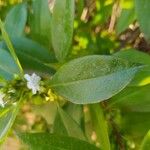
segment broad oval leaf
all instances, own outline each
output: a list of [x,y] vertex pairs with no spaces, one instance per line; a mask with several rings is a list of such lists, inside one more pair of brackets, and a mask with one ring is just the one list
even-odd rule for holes
[[77,138],[82,140],[86,140],[86,138],[83,132],[80,127],[77,123],[77,122],[74,121],[72,117],[71,119],[71,115],[70,117],[64,110],[59,107],[58,108],[58,112],[55,119],[54,123],[54,127],[53,130],[55,134],[64,135],[68,135],[68,136]]
[[13,106],[6,110],[5,110],[4,114],[3,112],[1,116],[0,114],[0,143],[3,142],[4,139],[8,133],[14,122],[17,115],[18,111],[20,107],[19,108],[19,104],[18,104],[14,106]]
[[79,139],[63,136],[55,135],[56,134],[41,133],[29,134],[25,133],[27,134],[19,134],[19,136],[24,143],[30,148],[28,149],[35,150],[67,150],[100,150],[100,149],[84,141],[79,140]]
[[15,74],[19,74],[19,69],[14,60],[9,53],[5,50],[0,48],[0,78],[8,80],[11,80],[14,76]]
[[55,50],[56,58],[60,61],[64,60],[67,55],[71,44],[73,32],[73,28],[74,14],[74,5],[75,1],[73,0],[56,0],[55,3],[53,11],[52,20],[52,42],[54,50]]
[[21,3],[23,4],[19,4],[13,7],[9,12],[6,17],[5,22],[5,28],[6,30],[10,37],[11,36],[19,36],[23,35],[24,29],[26,24],[27,18],[27,7],[26,3]]
[[107,99],[118,93],[124,88],[128,85],[133,78],[135,74],[139,69],[141,67],[138,67],[127,61],[111,56],[102,56],[95,55],[91,56],[87,56],[80,58],[74,60],[66,64],[60,68],[56,74],[55,74],[50,82],[50,86],[58,93],[66,98],[70,101],[74,103],[81,104],[96,103]]
[[144,33],[146,39],[150,42],[150,20],[148,19],[150,15],[150,1],[148,0],[135,0],[135,8],[138,21],[139,22],[141,31]]

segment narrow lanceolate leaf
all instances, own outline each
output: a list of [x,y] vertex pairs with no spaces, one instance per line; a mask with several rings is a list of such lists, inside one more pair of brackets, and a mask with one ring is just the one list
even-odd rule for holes
[[14,122],[19,109],[19,104],[16,105],[11,107],[10,106],[9,110],[8,110],[4,113],[1,115],[0,116],[0,143],[2,142],[8,133]]
[[49,8],[48,0],[36,0],[32,2],[32,8],[33,8],[31,16],[29,20],[29,24],[31,28],[31,33],[30,33],[32,38],[48,48],[51,47],[51,24],[50,26],[51,22],[51,14]]
[[150,15],[150,1],[148,0],[135,0],[135,8],[138,21],[139,22],[141,31],[144,33],[146,39],[150,42],[150,20],[148,19]]
[[19,136],[24,143],[30,148],[28,149],[35,150],[100,150],[100,149],[84,141],[79,140],[79,139],[63,136],[55,135],[56,134],[40,133],[37,133],[33,134],[20,134]]
[[9,80],[13,78],[15,74],[19,74],[19,69],[14,60],[9,53],[5,50],[0,48],[0,79],[2,79]]
[[13,7],[8,13],[5,20],[5,28],[9,35],[10,36],[19,36],[23,35],[23,34],[25,27],[27,19],[27,7],[26,3],[21,3],[23,4],[19,4]]
[[144,139],[141,145],[140,150],[148,150],[150,147],[150,131],[149,131],[144,138]]
[[120,59],[112,56],[102,56],[94,55],[92,56],[88,56],[76,59],[66,64],[60,68],[56,74],[55,74],[50,82],[50,86],[59,94],[63,96],[73,103],[83,104],[94,103],[102,101],[107,99],[118,93],[128,85],[133,78],[135,74],[139,69],[140,67],[132,64],[125,60]]
[[56,0],[55,3],[53,11],[52,22],[52,40],[53,48],[54,48],[57,59],[60,61],[64,60],[67,55],[71,44],[73,32],[73,28],[74,12],[74,0]]
[[55,119],[54,126],[54,133],[61,135],[68,135],[68,136],[77,138],[82,140],[86,140],[85,136],[79,125],[71,118],[72,117],[68,115],[63,109],[59,108],[58,107],[58,112]]

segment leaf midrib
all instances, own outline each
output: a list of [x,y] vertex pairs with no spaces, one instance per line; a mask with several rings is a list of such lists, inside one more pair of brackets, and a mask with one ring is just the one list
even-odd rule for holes
[[[112,76],[113,74],[117,74],[118,73],[127,71],[132,70],[140,67],[134,67],[132,68],[131,68],[119,71],[109,74],[108,74],[104,76],[97,77],[93,77],[88,79],[84,79],[75,81],[68,82],[55,84],[54,82],[54,84],[50,84],[51,87],[64,86],[75,84],[80,82],[87,81],[100,78]],[[53,79],[52,80],[53,82]]]

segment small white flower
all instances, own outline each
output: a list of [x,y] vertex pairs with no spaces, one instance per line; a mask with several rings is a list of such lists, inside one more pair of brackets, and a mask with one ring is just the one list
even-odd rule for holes
[[0,106],[4,108],[5,103],[4,103],[3,99],[5,96],[5,94],[1,93],[0,94]]
[[40,91],[40,82],[41,78],[37,75],[34,73],[32,75],[26,74],[25,73],[24,77],[27,81],[27,87],[32,90],[32,93],[35,94],[38,92],[36,91]]

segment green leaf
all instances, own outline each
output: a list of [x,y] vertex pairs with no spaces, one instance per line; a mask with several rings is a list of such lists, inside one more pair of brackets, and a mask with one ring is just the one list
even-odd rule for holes
[[32,38],[45,46],[49,48],[51,47],[51,25],[50,27],[51,21],[51,14],[49,8],[48,0],[36,0],[32,2],[32,8],[33,8],[31,16],[29,20],[29,24],[31,29],[31,33],[30,33]]
[[144,33],[146,39],[150,42],[150,20],[148,19],[150,15],[150,10],[149,12],[150,8],[150,1],[148,0],[135,0],[135,7],[138,23],[139,21],[141,31]]
[[129,87],[125,89],[121,92],[113,97],[111,99],[109,104],[111,105],[109,106],[115,106],[123,109],[126,110],[142,112],[150,112],[150,101],[149,97],[150,93],[150,84],[148,84],[148,85],[140,87]]
[[132,7],[132,9],[123,9],[119,18],[118,17],[116,28],[117,34],[119,34],[129,27],[130,24],[133,23],[134,19],[135,21],[135,11]]
[[4,139],[8,133],[14,122],[20,107],[19,108],[19,103],[16,104],[16,105],[9,108],[9,110],[7,110],[4,114],[0,116],[0,143],[3,142]]
[[100,150],[100,149],[84,141],[79,140],[75,138],[68,137],[51,134],[45,133],[36,133],[34,134],[20,134],[19,136],[23,141],[23,142],[27,144],[30,150],[62,150]]
[[0,78],[8,80],[11,80],[14,76],[15,74],[19,74],[19,69],[14,60],[9,53],[5,50],[0,48]]
[[150,55],[147,54],[134,49],[126,49],[128,50],[123,50],[116,53],[114,55],[123,59],[125,59],[129,61],[134,63],[138,63],[146,65],[146,66],[137,73],[134,79],[130,84],[132,86],[141,86],[146,85],[150,83]]
[[[56,60],[53,52],[51,52],[47,49],[42,46],[36,42],[30,39],[24,37],[21,37],[17,38],[12,38],[12,42],[16,50],[16,52],[21,51],[22,53],[26,53],[26,55],[31,55],[33,58],[33,56],[40,61],[44,63],[52,63],[56,62]],[[0,48],[1,47],[7,48],[6,44],[4,42],[0,44]]]
[[150,65],[150,55],[149,55],[146,53],[139,51],[135,49],[126,49],[122,50],[114,54],[114,55],[123,59],[125,59],[129,61],[134,63],[138,63],[148,65]]
[[14,48],[11,41],[9,36],[5,29],[3,24],[0,18],[0,27],[2,34],[2,36],[4,40],[5,41],[9,51],[15,62],[17,64],[20,71],[20,75],[23,75],[24,73],[24,72],[21,65],[19,60],[17,56]]
[[84,8],[84,0],[81,0],[77,2],[76,9],[77,13],[77,17],[80,19],[81,16]]
[[68,103],[65,107],[64,105],[64,109],[67,113],[68,114],[74,119],[72,120],[75,120],[78,124],[80,127],[84,129],[84,118],[83,105],[77,105],[72,103]]
[[68,53],[72,40],[73,31],[74,13],[74,5],[75,1],[73,0],[56,0],[55,3],[53,11],[52,22],[52,41],[53,47],[55,51],[56,57],[59,61],[61,61],[65,59]]
[[62,66],[54,76],[50,82],[50,87],[54,89],[57,93],[63,96],[73,103],[82,104],[94,103],[102,101],[107,99],[118,93],[128,85],[133,78],[135,74],[139,69],[141,67],[138,67],[132,64],[127,61],[111,56],[102,56],[94,55],[92,56],[87,56],[80,58],[74,60]]
[[[26,38],[21,38],[21,37],[19,38],[14,38],[13,37],[12,42],[15,48],[16,52],[17,55],[24,69],[33,71],[38,72],[40,72],[52,74],[56,71],[47,65],[47,63],[51,63],[56,62],[54,54],[43,47],[37,43],[31,40]],[[5,43],[3,41],[0,45],[0,47],[4,48],[6,49],[7,47]]]
[[9,35],[10,36],[19,36],[23,35],[27,19],[27,7],[26,3],[21,3],[23,4],[19,4],[13,7],[8,13],[5,20],[5,28]]
[[150,131],[149,131],[144,138],[144,139],[141,145],[140,150],[148,150],[150,147]]
[[133,112],[125,111],[127,112],[123,112],[121,118],[121,122],[120,126],[122,131],[123,131],[124,135],[128,136],[129,137],[137,142],[138,145],[139,143],[144,136],[149,130],[150,125],[150,121],[149,119],[150,113],[148,112]]
[[[55,101],[54,103],[52,102],[48,103],[47,103],[40,105],[33,105],[32,107],[33,111],[36,115],[41,116],[46,120],[49,125],[52,125],[54,122],[57,111],[57,107]],[[39,101],[39,96],[37,97],[35,97],[35,101],[37,104],[38,99]],[[40,102],[43,102],[43,98],[41,96],[40,98]],[[32,99],[33,101],[33,98]]]
[[55,134],[63,135],[67,135],[73,137],[83,140],[86,140],[85,136],[79,125],[71,118],[72,117],[68,115],[64,110],[59,107],[58,108],[58,112],[56,116],[54,124],[54,128],[53,129]]

